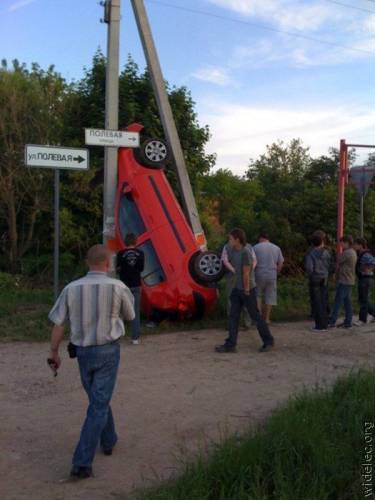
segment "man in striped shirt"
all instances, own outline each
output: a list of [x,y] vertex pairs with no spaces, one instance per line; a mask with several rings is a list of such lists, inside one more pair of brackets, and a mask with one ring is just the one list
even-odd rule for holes
[[124,322],[134,320],[133,297],[129,289],[120,281],[107,276],[110,267],[111,255],[104,245],[95,245],[89,249],[87,256],[89,271],[86,276],[67,285],[61,293],[49,314],[49,318],[54,324],[52,331],[50,358],[56,369],[60,367],[59,347],[64,331],[64,324],[69,322],[71,343],[75,345],[82,384],[90,400],[86,418],[82,428],[79,442],[74,453],[71,476],[75,478],[84,478],[92,476],[92,463],[99,442],[104,454],[111,455],[117,439],[110,403],[116,380],[120,357],[120,347],[118,341],[125,333]]

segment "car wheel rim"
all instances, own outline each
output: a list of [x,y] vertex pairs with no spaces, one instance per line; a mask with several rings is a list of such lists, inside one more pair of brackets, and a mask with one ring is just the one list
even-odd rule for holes
[[163,142],[155,140],[156,141],[151,141],[146,145],[145,150],[145,155],[147,159],[153,162],[157,163],[161,162],[165,160],[167,156],[167,150],[166,146]]
[[203,256],[202,257],[199,262],[199,268],[201,272],[207,276],[213,276],[218,275],[220,271],[222,266],[220,258],[215,254],[207,254]]

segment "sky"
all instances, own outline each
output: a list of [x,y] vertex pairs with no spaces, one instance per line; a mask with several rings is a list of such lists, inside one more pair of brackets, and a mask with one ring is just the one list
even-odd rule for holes
[[[212,135],[206,151],[217,154],[217,168],[226,168],[241,176],[246,170],[250,159],[255,159],[266,151],[266,146],[281,139],[286,142],[299,137],[315,157],[328,153],[329,147],[338,147],[341,138],[350,143],[375,144],[375,0],[144,0],[147,10],[165,79],[172,85],[185,86],[191,91],[200,124],[209,126]],[[82,78],[85,67],[90,67],[92,58],[99,46],[105,54],[107,25],[100,22],[104,10],[97,0],[0,0],[0,36],[1,58],[28,63],[37,62],[43,69],[52,64],[68,80]],[[120,67],[124,66],[129,53],[143,69],[145,62],[131,7],[130,0],[121,0]]]

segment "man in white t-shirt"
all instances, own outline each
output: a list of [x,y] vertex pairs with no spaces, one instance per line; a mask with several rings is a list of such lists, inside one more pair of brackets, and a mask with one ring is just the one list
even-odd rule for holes
[[257,266],[255,270],[255,277],[257,289],[258,307],[262,314],[262,318],[269,324],[270,318],[272,306],[277,305],[277,276],[282,268],[284,260],[281,250],[278,246],[270,242],[268,234],[263,231],[259,236],[259,243],[253,247],[257,260]]

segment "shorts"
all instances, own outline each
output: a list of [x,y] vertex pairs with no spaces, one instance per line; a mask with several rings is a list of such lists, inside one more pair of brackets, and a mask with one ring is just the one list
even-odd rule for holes
[[277,281],[273,279],[269,279],[265,278],[263,279],[258,277],[256,280],[257,297],[262,299],[263,303],[267,305],[273,305],[271,306],[277,305]]

